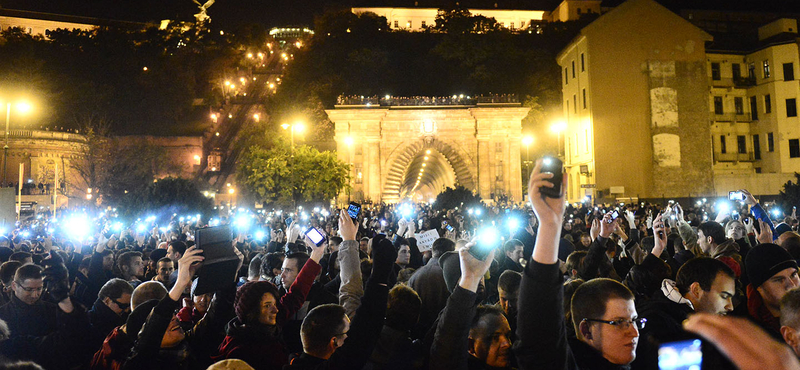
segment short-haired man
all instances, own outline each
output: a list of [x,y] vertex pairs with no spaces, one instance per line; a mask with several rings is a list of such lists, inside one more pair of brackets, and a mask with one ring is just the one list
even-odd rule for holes
[[[786,293],[781,300],[780,312],[780,322],[781,326],[780,331],[784,340],[793,350],[798,357],[800,357],[800,289],[795,289]],[[787,233],[782,234],[786,235]]]
[[499,271],[512,270],[512,271],[521,272],[523,268],[519,261],[523,258],[523,250],[524,246],[522,242],[516,239],[510,239],[504,243],[503,248],[504,255],[500,264]]
[[797,263],[787,251],[776,244],[765,243],[756,246],[748,253],[746,261],[747,273],[750,279],[750,283],[747,288],[748,312],[752,320],[767,330],[767,332],[777,339],[782,339],[780,331],[780,301],[787,292],[800,286],[800,280]]
[[160,259],[157,263],[156,271],[156,275],[152,280],[162,283],[166,288],[171,288],[170,281],[170,277],[174,271],[174,263],[169,257],[165,257]]
[[662,283],[662,289],[651,298],[638,305],[637,309],[640,315],[647,318],[647,326],[640,331],[641,338],[637,351],[637,360],[631,365],[635,369],[649,369],[657,360],[657,347],[651,344],[678,340],[683,332],[682,323],[691,313],[709,313],[719,315],[726,315],[734,309],[732,299],[735,294],[735,275],[732,269],[721,261],[707,257],[697,257],[686,262],[678,271],[675,282],[666,278]]
[[698,244],[703,253],[713,258],[718,259],[725,263],[735,271],[737,277],[741,276],[743,264],[742,258],[739,252],[739,247],[735,240],[731,239],[725,237],[725,230],[722,225],[714,221],[707,221],[699,225],[697,234],[698,238]]
[[[638,330],[644,321],[639,318],[635,308],[633,294],[623,285],[611,279],[595,279],[581,285],[574,293],[571,305],[572,320],[578,339],[568,339],[566,335],[562,281],[558,259],[558,249],[562,222],[565,209],[564,191],[568,185],[564,175],[559,198],[545,197],[540,190],[541,187],[553,187],[551,180],[553,174],[541,171],[543,160],[538,160],[532,172],[529,184],[529,199],[540,223],[535,247],[530,261],[526,266],[520,288],[517,339],[514,345],[519,367],[523,369],[547,368],[552,369],[623,369],[634,360],[639,336]],[[602,223],[612,224],[611,213],[605,215]]]
[[346,314],[345,308],[339,305],[331,304],[320,305],[309,312],[302,323],[301,332],[303,352],[290,358],[290,364],[283,369],[293,370],[318,369],[337,370],[362,369],[369,358],[380,335],[387,304],[389,276],[392,272],[397,253],[394,247],[388,240],[383,240],[377,245],[373,245],[373,267],[358,309],[352,322]]
[[91,308],[88,312],[88,316],[91,327],[91,334],[89,342],[92,349],[100,348],[107,335],[116,327],[124,324],[130,311],[131,301],[131,296],[134,290],[130,283],[122,279],[116,278],[108,281],[101,289],[96,300]]
[[[302,351],[302,344],[300,334],[300,328],[307,313],[314,308],[322,304],[337,303],[338,301],[337,297],[326,291],[323,286],[316,279],[307,293],[305,301],[300,309],[295,312],[284,325],[283,336],[285,342],[290,353],[298,352]],[[282,295],[287,293],[296,279],[300,271],[310,260],[319,265],[322,255],[317,256],[312,260],[308,254],[303,252],[296,252],[288,254],[283,262],[281,270],[281,285],[278,292]]]
[[439,318],[431,351],[430,368],[443,369],[485,369],[510,368],[511,343],[510,336],[511,328],[502,310],[492,306],[478,306],[477,291],[483,277],[491,265],[494,254],[494,250],[482,260],[476,258],[468,251],[476,245],[470,242],[458,252],[459,263],[462,269],[458,282],[448,299],[447,304]]
[[418,339],[423,337],[433,325],[440,312],[445,306],[450,293],[445,282],[442,269],[439,263],[440,258],[444,253],[455,250],[455,244],[452,240],[445,238],[437,238],[432,245],[432,258],[428,261],[426,265],[418,269],[410,278],[408,285],[418,293],[422,301],[422,305],[418,325],[412,333],[412,338]]
[[74,305],[67,295],[50,298],[58,300],[58,304],[47,302],[41,299],[44,289],[44,285],[41,267],[29,263],[18,268],[12,283],[13,295],[11,301],[0,308],[0,318],[7,323],[11,332],[11,337],[0,344],[3,355],[13,360],[26,360],[33,361],[47,368],[68,368],[80,361],[82,342],[74,338],[80,338],[88,334],[88,323],[85,312],[79,305]]
[[142,253],[137,251],[128,251],[119,255],[117,259],[117,264],[120,274],[120,278],[126,281],[134,288],[142,283],[140,279],[144,274],[144,263],[142,257]]

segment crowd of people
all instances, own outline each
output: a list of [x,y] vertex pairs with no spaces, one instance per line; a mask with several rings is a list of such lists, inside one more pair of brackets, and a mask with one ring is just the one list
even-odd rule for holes
[[[0,368],[15,369],[500,369],[800,369],[800,278],[797,271],[800,246],[796,215],[759,202],[744,189],[740,201],[713,201],[612,204],[565,203],[564,197],[542,195],[541,188],[558,186],[537,162],[529,182],[529,203],[522,205],[466,204],[443,210],[431,204],[364,205],[357,209],[228,210],[224,217],[206,219],[201,215],[156,215],[125,223],[112,208],[96,214],[78,209],[55,218],[33,217],[0,238]],[[206,292],[198,276],[214,259],[195,234],[206,226],[230,229],[225,247],[239,260],[235,271]],[[324,238],[314,242],[308,231],[317,230]]]

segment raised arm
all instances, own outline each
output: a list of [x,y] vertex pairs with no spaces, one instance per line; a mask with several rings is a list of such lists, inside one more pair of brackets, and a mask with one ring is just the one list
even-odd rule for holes
[[362,276],[360,268],[359,245],[356,240],[357,228],[357,224],[351,220],[346,210],[342,209],[339,218],[339,228],[343,241],[340,247],[338,255],[338,260],[340,268],[340,277],[339,302],[345,309],[347,315],[351,318],[361,304],[361,299],[364,294]]
[[540,222],[539,233],[531,260],[527,265],[520,285],[517,322],[517,340],[513,347],[520,369],[547,369],[558,370],[574,368],[574,361],[567,340],[563,307],[563,290],[557,262],[561,225],[565,207],[564,194],[567,184],[567,177],[563,176],[562,193],[560,198],[544,198],[538,189],[553,186],[547,179],[554,175],[547,173],[541,173],[541,160],[538,160],[532,172],[529,184],[529,199]]

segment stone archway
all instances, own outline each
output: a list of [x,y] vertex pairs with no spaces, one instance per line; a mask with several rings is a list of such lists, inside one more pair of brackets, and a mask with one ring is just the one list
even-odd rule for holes
[[418,167],[424,167],[419,154],[429,150],[436,152],[431,159],[431,171],[447,172],[451,178],[437,177],[425,185],[427,192],[442,191],[441,186],[458,184],[476,192],[484,199],[491,200],[493,196],[504,195],[513,201],[522,201],[522,190],[520,152],[521,142],[521,121],[530,110],[517,103],[478,103],[473,105],[413,106],[374,105],[369,102],[362,105],[340,105],[326,112],[335,126],[335,138],[339,160],[352,164],[350,200],[396,202],[405,194],[414,194],[418,182],[426,180]]
[[382,193],[382,199],[388,202],[393,202],[399,200],[401,196],[401,189],[405,177],[407,177],[407,169],[415,155],[428,149],[435,150],[443,156],[455,174],[455,184],[462,186],[470,190],[476,191],[474,175],[470,169],[468,162],[450,145],[442,140],[435,138],[431,138],[416,141],[406,145],[397,151],[397,155],[392,156],[387,160],[388,170]]

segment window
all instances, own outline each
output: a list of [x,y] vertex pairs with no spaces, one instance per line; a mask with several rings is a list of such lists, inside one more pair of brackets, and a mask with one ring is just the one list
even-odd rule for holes
[[787,117],[796,117],[797,115],[797,109],[796,100],[797,99],[794,98],[790,99],[786,99],[786,111]]
[[755,96],[751,96],[750,99],[750,107],[751,117],[753,121],[759,120],[758,119],[758,118],[757,100]]
[[576,74],[575,61],[572,61],[572,78],[575,78],[576,76]]
[[564,69],[565,85],[569,84],[568,83],[569,76],[568,72],[568,69],[566,68]]
[[723,114],[723,104],[722,97],[720,96],[715,96],[714,99],[714,110],[715,114]]
[[586,129],[584,130],[585,136],[585,153],[589,153],[589,144],[588,129]]
[[770,94],[765,94],[764,97],[765,113],[771,113],[772,107]]
[[510,25],[510,29],[513,29],[511,30],[515,29],[515,22],[511,22]]
[[502,182],[503,180],[503,168],[502,164],[498,164],[495,168],[496,181],[498,182]]
[[762,62],[763,68],[763,78],[765,79],[770,77],[770,69],[769,60],[765,60]]
[[744,114],[743,107],[743,97],[734,97],[734,101],[735,109],[736,114],[740,114],[738,115]]
[[566,108],[566,112],[568,116],[568,114],[570,109],[568,108],[570,108],[569,104],[569,100],[566,100],[565,102]]
[[398,20],[394,20],[394,28],[399,28],[399,22]]
[[734,79],[739,79],[742,77],[741,74],[741,67],[739,63],[733,63],[732,66],[732,74]]
[[774,152],[774,144],[773,133],[769,132],[771,133],[768,133],[768,152]]
[[759,174],[762,173],[762,168],[760,167],[756,167],[754,168],[755,172],[755,173]]
[[720,153],[724,154],[727,152],[726,143],[726,139],[724,135],[721,135],[720,138]]
[[792,158],[796,158],[800,157],[800,140],[798,139],[790,139],[789,141],[788,139],[789,145],[789,157]]
[[421,27],[424,28],[427,26],[426,22],[427,21],[423,20],[421,22]]
[[412,21],[410,20],[408,21],[407,22],[406,27],[409,28],[413,27],[412,26]]
[[711,63],[711,67],[712,79],[716,81],[721,80],[721,78],[720,63]]
[[756,134],[752,136],[753,144],[754,158],[755,160],[759,160],[761,159],[760,140],[759,136],[760,135]]
[[753,63],[749,63],[748,66],[748,77],[752,79],[753,78],[755,78],[755,64]]
[[357,164],[353,167],[355,167],[355,171],[356,175],[355,184],[362,184],[363,181],[362,166],[361,164]]
[[793,63],[784,63],[783,66],[783,71],[784,79],[785,81],[789,81],[794,80],[794,76]]
[[582,88],[583,109],[587,109],[586,92],[585,87],[583,90]]
[[739,154],[745,154],[747,153],[746,142],[746,136],[742,135],[738,135],[737,138],[737,150]]
[[573,103],[574,113],[577,113],[577,96],[575,95],[573,95]]
[[501,153],[503,150],[503,143],[499,142],[496,142],[495,148],[496,146],[496,151],[497,153]]
[[584,53],[581,53],[580,56],[581,68],[581,72],[584,72],[585,70],[585,58]]

